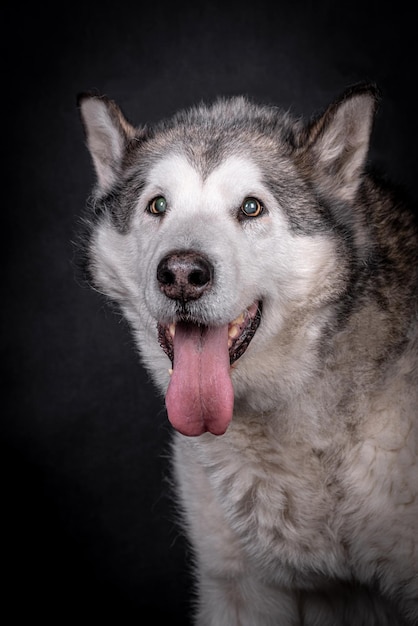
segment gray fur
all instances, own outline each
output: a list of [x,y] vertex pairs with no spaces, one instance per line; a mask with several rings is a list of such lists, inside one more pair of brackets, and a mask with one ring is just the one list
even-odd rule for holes
[[[273,107],[255,105],[243,98],[222,99],[209,106],[201,105],[152,127],[132,128],[116,105],[104,97],[85,95],[80,99],[81,114],[98,179],[89,210],[84,247],[88,277],[94,286],[118,303],[131,325],[142,359],[162,394],[166,394],[171,364],[158,342],[157,325],[185,321],[212,327],[226,326],[255,301],[263,302],[261,323],[244,355],[233,365],[230,374],[235,396],[233,418],[224,435],[205,432],[195,437],[174,433],[173,470],[185,528],[195,554],[196,592],[196,623],[200,626],[411,626],[418,621],[418,326],[417,322],[418,238],[413,215],[393,192],[367,174],[366,161],[377,96],[375,88],[363,85],[348,90],[321,115],[306,125]],[[180,303],[164,295],[156,278],[159,261],[173,250],[197,251],[209,259],[214,269],[213,285],[198,299]],[[245,197],[261,196],[265,212],[259,217],[245,217],[239,207]],[[163,217],[149,213],[149,201],[162,194],[169,206]]]

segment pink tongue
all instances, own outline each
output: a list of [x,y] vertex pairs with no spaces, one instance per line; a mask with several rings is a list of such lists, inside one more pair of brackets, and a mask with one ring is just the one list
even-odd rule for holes
[[232,417],[234,398],[232,383],[229,375],[230,367],[228,344],[228,325],[216,328],[202,327],[193,324],[177,323],[174,341],[174,360],[173,371],[166,396],[166,404],[168,417],[173,427],[184,435],[197,436],[207,431],[221,436],[226,430]]

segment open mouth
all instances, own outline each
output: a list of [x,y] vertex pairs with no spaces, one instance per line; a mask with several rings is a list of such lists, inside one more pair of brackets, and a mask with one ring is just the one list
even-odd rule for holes
[[158,335],[161,346],[172,362],[171,376],[166,395],[166,405],[168,417],[174,428],[185,436],[198,436],[206,432],[216,435],[224,434],[233,416],[234,390],[231,378],[231,365],[241,357],[248,347],[260,323],[261,317],[261,302],[256,301],[231,322],[220,326],[207,326],[183,320],[171,325],[158,324]]
[[[261,320],[262,306],[261,301],[256,301],[246,309],[236,318],[228,324],[228,330],[227,337],[230,366],[234,363],[244,354],[253,338]],[[174,340],[177,324],[173,323],[166,325],[158,323],[158,337],[160,345],[173,364],[174,362]],[[190,329],[190,332],[198,326],[203,337],[208,327],[191,322],[181,321],[182,326]]]

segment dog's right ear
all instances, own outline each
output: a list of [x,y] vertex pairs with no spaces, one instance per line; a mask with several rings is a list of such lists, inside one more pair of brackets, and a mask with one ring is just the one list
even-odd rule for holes
[[111,100],[104,96],[100,96],[89,93],[81,93],[77,100],[88,146],[97,176],[97,182],[100,191],[107,192],[112,186],[118,177],[127,145],[135,136],[135,129],[126,119],[119,107]]

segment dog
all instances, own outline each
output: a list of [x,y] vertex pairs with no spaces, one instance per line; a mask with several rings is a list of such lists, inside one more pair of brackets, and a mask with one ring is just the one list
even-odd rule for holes
[[416,220],[406,201],[386,180],[374,174],[368,164],[369,142],[380,95],[376,85],[363,83],[351,86],[322,112],[305,121],[269,104],[257,104],[245,96],[219,98],[208,105],[202,103],[154,125],[133,127],[112,99],[89,92],[79,95],[79,109],[97,181],[87,204],[81,248],[88,283],[120,307],[131,328],[143,362],[165,399],[168,418],[173,427],[173,475],[185,530],[193,550],[196,585],[193,617],[198,626],[396,626],[418,624],[418,299],[418,240]]

